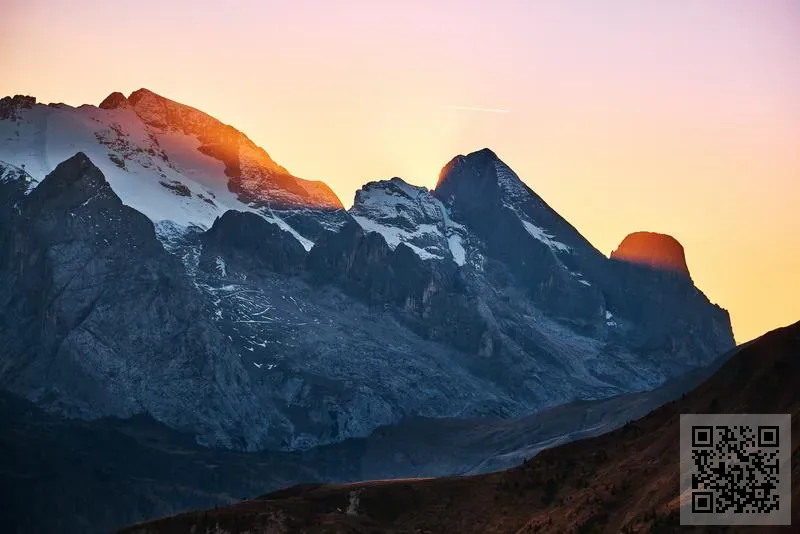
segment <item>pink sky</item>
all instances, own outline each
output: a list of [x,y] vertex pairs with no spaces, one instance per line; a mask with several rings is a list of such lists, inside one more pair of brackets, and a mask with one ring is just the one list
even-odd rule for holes
[[[669,233],[682,241],[695,282],[714,301],[730,310],[737,340],[744,341],[800,318],[800,3],[790,0],[482,1],[238,1],[216,2],[3,0],[3,23],[0,29],[0,94],[30,93],[44,102],[98,103],[111,91],[131,92],[141,86],[198,108],[242,130],[296,176],[327,181],[348,206],[362,183],[398,175],[413,183],[433,187],[440,167],[454,155],[489,146],[604,253],[609,253],[627,233],[640,229]],[[486,107],[508,112],[468,111],[454,107]]]

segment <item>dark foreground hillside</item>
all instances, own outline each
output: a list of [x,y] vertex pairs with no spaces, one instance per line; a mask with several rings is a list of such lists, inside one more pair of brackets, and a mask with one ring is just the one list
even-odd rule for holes
[[[792,523],[800,522],[800,475],[797,464],[800,421],[800,323],[770,333],[740,350],[713,377],[688,394],[611,433],[545,451],[516,469],[470,477],[365,482],[345,485],[312,485],[298,486],[224,508],[195,512],[129,527],[121,531],[128,534],[166,534],[191,532],[244,533],[334,532],[339,533],[393,532],[398,533],[448,532],[471,533],[596,532],[680,532],[678,501],[679,465],[679,416],[683,413],[792,413]],[[697,529],[693,531],[764,532],[766,527],[742,527],[726,529]],[[773,530],[790,532],[792,526]]]

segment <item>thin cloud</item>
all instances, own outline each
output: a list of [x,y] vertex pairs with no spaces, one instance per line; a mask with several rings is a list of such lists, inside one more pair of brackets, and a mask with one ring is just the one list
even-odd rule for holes
[[510,113],[510,110],[506,109],[492,108],[481,107],[461,106],[454,106],[451,105],[447,106],[443,106],[443,109],[447,109],[465,111],[487,112],[494,113]]

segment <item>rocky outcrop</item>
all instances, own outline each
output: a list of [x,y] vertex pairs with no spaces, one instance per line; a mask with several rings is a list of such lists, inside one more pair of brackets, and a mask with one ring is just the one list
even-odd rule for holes
[[99,106],[100,109],[117,109],[128,105],[128,101],[126,97],[122,93],[118,92],[113,92],[100,103]]
[[690,278],[690,274],[686,262],[683,246],[673,236],[651,232],[635,232],[625,237],[618,247],[611,254],[612,259],[649,266],[656,269],[672,271]]
[[448,262],[425,262],[408,246],[402,243],[393,249],[389,247],[384,237],[376,232],[366,232],[354,222],[344,227],[340,232],[328,234],[318,242],[309,254],[307,262],[308,277],[315,283],[335,284],[351,295],[371,305],[385,309],[388,305],[408,327],[425,338],[439,341],[473,353],[478,353],[481,336],[488,328],[485,322],[470,303],[465,291],[465,284],[455,264]]
[[215,221],[212,227],[202,237],[203,244],[200,265],[205,270],[224,270],[226,276],[236,273],[256,273],[263,270],[284,274],[298,274],[305,260],[306,252],[302,246],[291,234],[256,214],[247,212],[228,211]]
[[36,103],[36,98],[32,96],[22,95],[16,95],[12,97],[9,96],[0,98],[0,120],[17,120],[19,111],[25,109],[31,109]]

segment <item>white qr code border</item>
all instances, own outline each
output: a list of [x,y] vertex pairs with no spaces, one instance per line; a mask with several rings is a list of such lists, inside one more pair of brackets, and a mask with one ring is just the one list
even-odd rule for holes
[[[680,414],[680,525],[791,525],[791,414]],[[766,513],[763,506],[754,506],[754,500],[765,505],[771,503],[772,509]],[[750,498],[733,501],[729,498],[750,494]],[[735,453],[726,444],[735,443]],[[751,482],[756,477],[761,482],[757,486]]]

